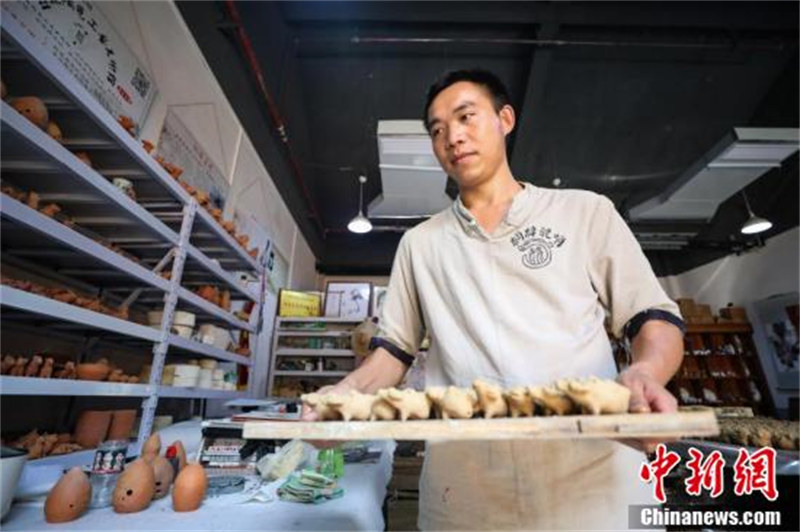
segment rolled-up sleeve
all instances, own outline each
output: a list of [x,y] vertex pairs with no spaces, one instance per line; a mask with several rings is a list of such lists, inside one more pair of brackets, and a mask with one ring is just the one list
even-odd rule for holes
[[608,309],[611,319],[612,333],[617,337],[621,336],[624,328],[632,318],[642,312],[653,310],[667,312],[680,320],[681,316],[677,304],[669,298],[659,283],[650,264],[630,229],[619,214],[611,201],[604,197],[600,197],[594,213],[588,234],[588,270],[591,281],[602,304]]
[[408,232],[400,241],[394,260],[385,300],[380,314],[378,339],[387,342],[411,356],[415,355],[422,341],[423,325],[417,287],[415,282],[412,264],[411,250]]

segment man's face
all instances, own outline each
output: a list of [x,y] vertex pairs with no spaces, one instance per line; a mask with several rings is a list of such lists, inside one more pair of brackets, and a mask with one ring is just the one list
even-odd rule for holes
[[514,112],[510,106],[503,107],[499,112],[494,109],[493,102],[487,90],[481,86],[470,82],[462,81],[449,86],[437,95],[428,109],[428,120],[434,153],[445,172],[459,183],[459,187],[472,187],[492,178],[506,161],[505,137],[514,127]]

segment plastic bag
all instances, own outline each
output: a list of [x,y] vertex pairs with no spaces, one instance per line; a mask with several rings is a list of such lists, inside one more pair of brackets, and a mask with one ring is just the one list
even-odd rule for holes
[[262,478],[269,481],[275,480],[285,476],[306,464],[314,458],[314,447],[307,443],[298,439],[291,441],[282,447],[276,453],[266,455],[257,462],[256,467]]

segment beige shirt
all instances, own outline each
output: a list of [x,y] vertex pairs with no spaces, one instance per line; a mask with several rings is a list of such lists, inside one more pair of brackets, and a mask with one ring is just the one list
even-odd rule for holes
[[624,325],[639,312],[649,309],[664,310],[680,316],[677,305],[664,293],[634,236],[608,199],[589,191],[544,189],[526,183],[523,190],[516,194],[505,218],[491,236],[486,234],[459,199],[452,206],[404,234],[397,250],[381,319],[381,336],[412,355],[417,351],[425,328],[431,333],[431,345],[426,366],[426,384],[469,386],[477,376],[504,386],[543,384],[562,377],[589,376],[612,377],[617,374],[604,323],[606,308],[610,314],[613,334],[619,336]]
[[[661,309],[680,316],[677,306],[665,294],[634,237],[608,198],[587,191],[546,189],[524,184],[524,189],[515,196],[504,220],[492,234],[486,234],[460,201],[406,233],[398,246],[381,320],[381,336],[410,354],[416,353],[425,329],[431,333],[431,345],[426,363],[426,385],[469,385],[478,377],[506,386],[547,383],[558,378],[588,376],[615,377],[616,371],[604,323],[607,308],[615,336],[635,314],[648,309]],[[650,489],[635,478],[643,455],[614,442],[594,440],[544,441],[440,443],[429,445],[420,485],[420,529],[626,529],[628,504],[652,504]]]

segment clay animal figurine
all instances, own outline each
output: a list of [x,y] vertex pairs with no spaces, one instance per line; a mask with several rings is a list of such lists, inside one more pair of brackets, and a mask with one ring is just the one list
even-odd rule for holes
[[597,415],[602,414],[620,414],[628,412],[630,396],[630,389],[612,380],[591,377],[586,379],[567,379],[556,382],[557,388],[565,393],[581,410],[585,414]]
[[326,400],[326,404],[333,410],[345,421],[355,420],[358,421],[368,420],[370,418],[373,404],[377,398],[373,395],[360,393],[354,390],[350,390],[347,394],[327,395]]
[[507,390],[503,392],[509,408],[510,417],[514,418],[519,417],[529,417],[534,415],[534,404],[532,399],[528,392],[527,388],[523,386],[519,386]]
[[25,371],[24,376],[29,377],[33,377],[37,376],[40,370],[41,366],[43,362],[43,358],[38,355],[34,355],[31,360],[28,364]]
[[502,389],[498,386],[485,382],[477,378],[473,383],[473,387],[478,396],[478,400],[485,419],[496,417],[505,417],[508,413],[508,408],[502,393]]
[[397,411],[401,421],[405,421],[409,419],[428,419],[430,415],[431,402],[425,393],[411,389],[399,390],[395,388],[378,390],[378,396],[386,401],[394,407]]
[[394,420],[397,416],[397,410],[388,402],[384,399],[376,395],[373,403],[369,419],[370,421],[381,420]]
[[44,361],[44,363],[40,371],[38,376],[41,378],[51,378],[53,373],[54,365],[54,359],[51,357],[47,357]]
[[338,412],[327,404],[327,395],[314,392],[314,393],[305,394],[301,395],[301,400],[305,405],[316,413],[317,419],[321,421],[328,420],[335,420],[340,418]]
[[574,404],[565,393],[552,386],[529,386],[528,391],[536,406],[540,407],[545,415],[566,415],[571,414],[574,410]]

